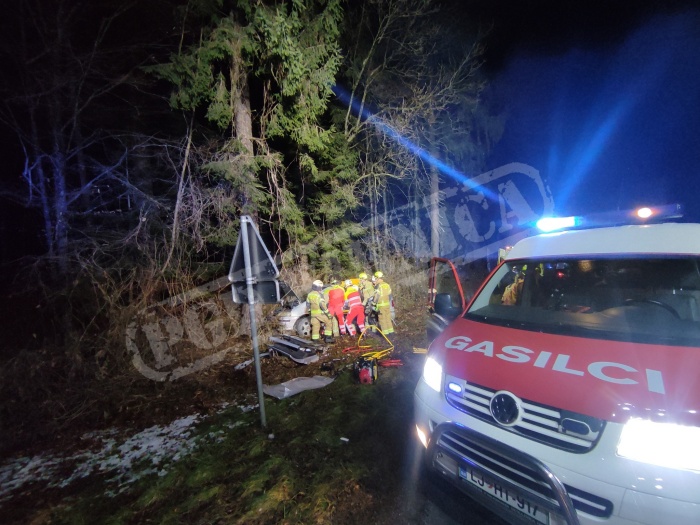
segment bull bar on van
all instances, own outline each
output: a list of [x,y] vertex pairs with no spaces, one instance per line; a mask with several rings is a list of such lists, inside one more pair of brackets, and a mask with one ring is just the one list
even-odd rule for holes
[[[464,467],[468,466],[482,474],[482,479],[487,478],[497,481],[502,490],[524,495],[539,508],[562,517],[568,525],[579,525],[579,521],[572,501],[564,485],[544,463],[525,453],[466,427],[448,422],[436,425],[429,443],[427,457],[428,465],[460,490],[474,498],[512,523],[534,523],[532,519],[522,518],[519,512],[509,510],[508,506],[467,480],[463,475]],[[512,475],[510,479],[495,473],[497,469],[503,471],[510,471]],[[502,514],[503,510],[509,511],[507,517]]]

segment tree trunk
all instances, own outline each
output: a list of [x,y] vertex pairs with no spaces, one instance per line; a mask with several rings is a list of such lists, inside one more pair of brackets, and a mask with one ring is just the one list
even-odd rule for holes
[[439,257],[440,253],[440,205],[439,172],[436,166],[431,166],[430,173],[430,191],[429,202],[430,212],[431,234],[431,252],[433,257]]
[[30,199],[34,199],[33,195],[37,194],[40,200],[40,205],[44,228],[44,237],[46,252],[51,259],[55,256],[54,236],[53,235],[54,228],[50,206],[47,179],[39,148],[39,134],[36,121],[35,112],[31,110],[29,116],[31,128],[31,150],[25,152],[26,160],[25,177],[30,188]]
[[[242,67],[242,60],[239,56],[232,59],[231,72],[232,83],[231,96],[231,106],[233,117],[233,135],[240,143],[243,150],[241,154],[244,159],[236,159],[243,170],[242,175],[252,184],[255,180],[255,174],[252,168],[252,162],[254,154],[252,115],[250,100],[248,79]],[[240,335],[252,336],[251,332],[250,305],[242,305]],[[250,195],[244,192],[242,196],[243,200],[242,213],[251,216],[256,226],[258,222],[257,211],[250,199]],[[255,319],[262,319],[262,304],[255,304]]]
[[189,160],[192,142],[193,131],[194,111],[190,121],[187,137],[185,152],[179,176],[177,193],[173,216],[173,221],[171,235],[171,243],[168,255],[166,260],[160,272],[164,273],[169,265],[175,251],[178,241],[180,214],[183,199],[186,175],[189,168]]
[[371,180],[370,199],[370,222],[371,226],[370,230],[371,234],[371,239],[370,248],[372,261],[372,265],[376,266],[380,255],[379,239],[377,234],[378,226],[378,194],[376,182],[376,178],[374,176]]
[[411,236],[412,240],[412,248],[414,256],[418,256],[418,251],[421,247],[420,238],[419,236],[421,231],[421,204],[419,196],[418,185],[416,184],[413,191],[413,209],[412,232]]
[[54,235],[58,265],[59,270],[61,275],[67,275],[68,265],[68,227],[67,223],[68,213],[68,207],[66,178],[67,168],[63,154],[57,151],[54,156],[53,176],[54,190],[53,201],[54,225]]
[[[384,247],[387,248],[389,247],[390,238],[393,241],[390,236],[389,213],[388,208],[388,202],[387,198],[386,185],[382,186],[382,192],[383,210],[382,214],[383,228],[383,233],[382,237],[384,242]],[[392,241],[392,250],[395,247]],[[388,250],[385,250],[385,254],[386,254]]]

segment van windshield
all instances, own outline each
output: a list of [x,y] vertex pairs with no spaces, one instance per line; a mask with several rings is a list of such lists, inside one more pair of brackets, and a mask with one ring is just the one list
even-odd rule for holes
[[543,332],[588,337],[671,345],[700,346],[700,274],[698,257],[657,257],[641,256],[626,258],[570,258],[514,260],[505,262],[494,274],[475,299],[466,313],[465,318],[493,324]]

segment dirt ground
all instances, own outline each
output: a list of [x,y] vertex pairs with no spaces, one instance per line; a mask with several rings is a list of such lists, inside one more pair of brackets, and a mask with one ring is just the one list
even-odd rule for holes
[[[256,375],[250,338],[238,337],[225,343],[233,348],[220,363],[173,381],[158,382],[146,379],[136,373],[123,380],[121,395],[105,396],[101,404],[104,408],[104,420],[76,418],[72,425],[62,425],[59,433],[26,442],[28,446],[16,446],[4,456],[30,455],[48,450],[76,451],[85,444],[81,437],[92,431],[108,428],[126,428],[136,431],[156,425],[166,425],[178,418],[192,414],[213,415],[225,404],[256,406],[258,402]],[[342,493],[334,503],[336,510],[334,523],[360,523],[366,518],[377,523],[461,523],[472,511],[467,508],[452,518],[417,494],[420,489],[414,483],[397,483],[398,473],[388,473],[386,479],[401,486],[384,487],[380,484]],[[265,355],[268,349],[263,340],[260,345],[262,378],[265,385],[275,385],[297,377],[330,376],[352,372],[353,363],[362,352],[373,349],[386,349],[390,344],[378,335],[368,335],[362,339],[343,337],[325,347],[314,364],[300,365],[285,357]],[[401,366],[379,368],[379,379],[386,396],[402,406],[402,414],[409,414],[412,401],[412,388],[421,372],[424,355],[420,350],[426,347],[424,322],[399,322],[390,358],[399,360]],[[13,518],[13,523],[30,523],[37,525],[52,523],[50,509],[60,505],[64,499],[80,492],[83,487],[79,484],[67,490],[44,490],[38,485],[25,490],[2,505]],[[405,420],[395,431],[399,436],[390,439],[408,450],[410,441],[408,429],[410,421]],[[118,393],[121,385],[109,384],[104,393]],[[445,507],[458,509],[464,503],[448,501]],[[475,521],[472,516],[470,523],[492,523],[488,521]],[[407,460],[402,468],[406,469],[411,462]]]

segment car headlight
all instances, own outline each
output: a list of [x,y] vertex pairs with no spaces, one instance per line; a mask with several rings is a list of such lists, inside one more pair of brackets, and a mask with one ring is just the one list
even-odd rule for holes
[[618,455],[630,459],[656,465],[677,469],[700,471],[700,427],[687,426],[668,423],[661,423],[640,419],[630,419],[623,428],[617,450]]
[[442,366],[436,360],[431,357],[428,357],[425,362],[423,372],[423,378],[427,384],[437,392],[440,392],[442,381]]

